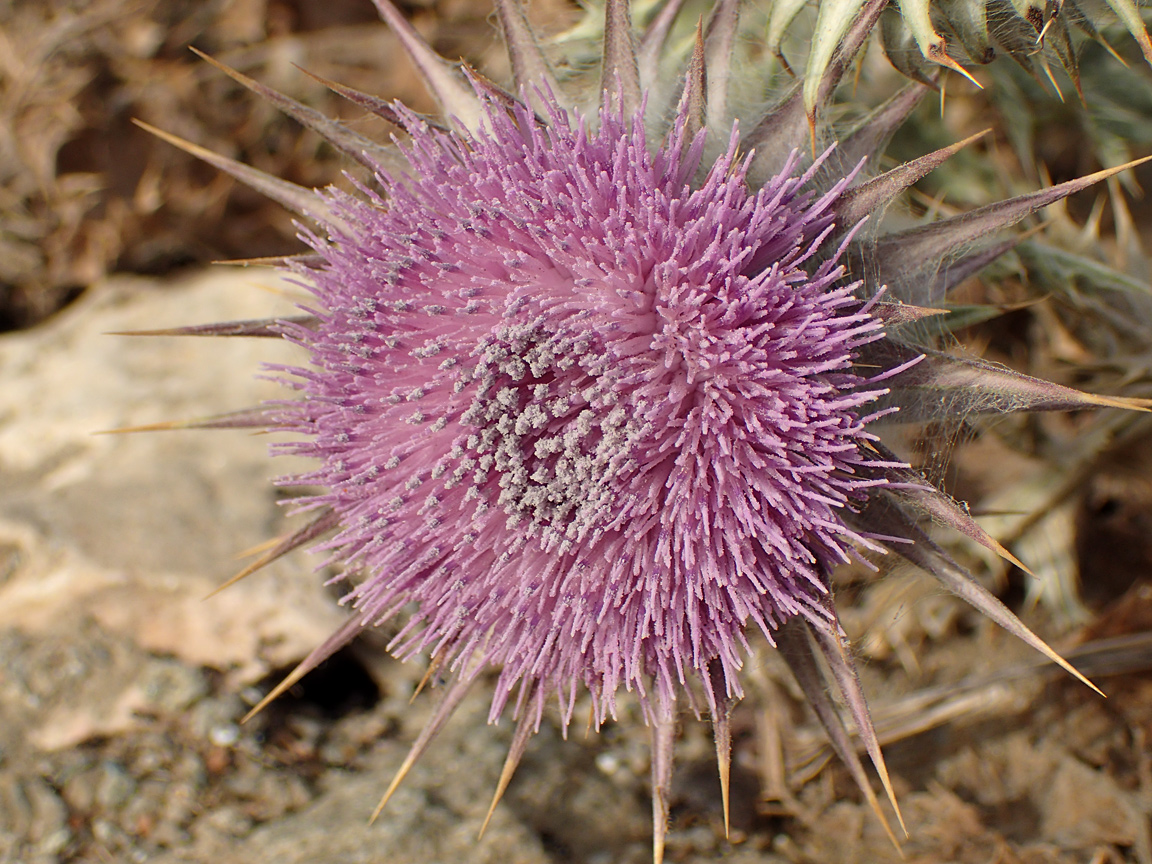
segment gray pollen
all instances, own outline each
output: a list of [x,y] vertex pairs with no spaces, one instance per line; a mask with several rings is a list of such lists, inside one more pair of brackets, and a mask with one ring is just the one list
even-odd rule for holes
[[[472,400],[459,417],[462,424],[473,429],[452,454],[458,465],[441,487],[447,491],[462,483],[471,471],[471,483],[464,500],[478,500],[477,516],[488,510],[488,494],[479,488],[495,480],[499,490],[491,502],[504,511],[509,527],[525,524],[526,533],[552,548],[570,549],[573,542],[605,528],[620,478],[638,467],[630,452],[648,426],[640,416],[631,416],[610,383],[588,375],[584,370],[592,368],[605,377],[612,373],[608,358],[589,355],[594,346],[585,338],[576,340],[546,333],[540,327],[506,326],[497,329],[476,351],[477,365],[471,378],[477,386]],[[460,460],[460,449],[472,456]]]

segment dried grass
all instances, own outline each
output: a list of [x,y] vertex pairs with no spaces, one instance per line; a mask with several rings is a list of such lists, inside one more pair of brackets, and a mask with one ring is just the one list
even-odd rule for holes
[[[281,209],[143,132],[130,123],[135,117],[298,183],[316,186],[339,181],[346,164],[324,145],[194,57],[187,49],[191,44],[326,112],[356,118],[360,114],[294,68],[293,63],[350,85],[429,108],[428,99],[400,61],[391,36],[366,0],[326,0],[322,3],[280,0],[92,0],[0,0],[0,167],[0,330],[31,326],[77,293],[110,271],[162,273],[176,266],[226,258],[281,254],[297,250],[293,223]],[[495,42],[487,4],[465,0],[416,17],[418,25],[450,56],[466,53],[478,61]]]

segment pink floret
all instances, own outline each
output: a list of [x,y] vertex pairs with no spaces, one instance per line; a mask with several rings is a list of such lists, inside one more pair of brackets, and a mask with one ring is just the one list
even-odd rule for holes
[[489,107],[484,131],[475,137],[431,129],[406,111],[410,175],[380,177],[385,196],[331,194],[331,240],[312,239],[327,265],[310,273],[320,324],[290,332],[311,354],[311,368],[291,370],[304,399],[283,405],[283,419],[304,436],[280,450],[315,458],[320,467],[300,480],[326,489],[309,503],[334,508],[343,529],[325,547],[354,579],[348,598],[367,626],[406,613],[392,647],[401,657],[427,651],[447,663],[502,666],[491,713],[496,717],[519,686],[536,701],[557,691],[567,718],[580,688],[592,693],[597,723],[612,714],[620,687],[669,704],[688,678],[704,679],[707,701],[738,695],[748,625],[767,634],[795,615],[834,630],[825,572],[862,540],[845,525],[844,515],[877,481],[864,470],[869,405],[881,391],[851,369],[857,348],[884,335],[822,245],[832,227],[831,204],[846,181],[818,201],[803,190],[809,178],[786,170],[759,191],[749,192],[735,139],[704,175],[699,172],[703,135],[685,141],[683,116],[661,146],[650,147],[640,123],[603,109],[593,130],[555,107],[545,126],[527,111]]

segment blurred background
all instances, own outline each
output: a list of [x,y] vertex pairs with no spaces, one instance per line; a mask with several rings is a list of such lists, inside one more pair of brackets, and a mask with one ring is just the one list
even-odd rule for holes
[[[646,733],[633,707],[598,735],[562,738],[554,717],[533,743],[483,842],[475,841],[509,741],[508,724],[486,725],[486,693],[475,692],[375,825],[366,819],[435,700],[408,701],[424,671],[387,660],[379,637],[358,641],[249,725],[238,719],[341,619],[315,555],[297,555],[207,601],[202,598],[241,566],[233,556],[295,527],[270,479],[293,468],[266,458],[266,439],[234,431],[96,437],[97,430],[219,413],[279,395],[276,385],[253,379],[263,362],[294,362],[290,345],[114,336],[106,333],[290,313],[306,294],[270,271],[208,266],[215,260],[285,255],[302,249],[286,211],[132,125],[134,117],[306,187],[345,183],[349,165],[321,141],[191,54],[191,45],[373,137],[392,133],[295,67],[429,111],[433,108],[368,0],[0,0],[0,861],[22,862],[641,862],[650,860]],[[963,501],[1034,573],[983,558],[958,536],[938,539],[1107,692],[1107,701],[1053,671],[922,576],[891,565],[837,573],[838,602],[857,651],[910,832],[906,861],[986,864],[1152,864],[1152,431],[1142,415],[1106,411],[934,426],[908,431],[891,443]],[[951,314],[922,338],[1096,393],[1152,396],[1152,325],[1150,171],[1138,168],[1048,210],[1022,227],[1024,242],[950,297]],[[950,74],[890,144],[881,168],[991,126],[992,132],[922,182],[887,218],[911,225],[1152,153],[1152,71],[1120,25],[1101,31],[1110,48],[1079,39],[1074,64],[1024,65],[1004,56],[974,72],[983,91]],[[901,860],[823,742],[782,665],[765,649],[750,660],[749,697],[736,714],[732,838],[724,840],[708,724],[683,717],[669,862],[884,862]],[[508,71],[487,0],[442,0],[403,9],[444,57],[465,57],[497,81]],[[844,124],[906,83],[873,44],[829,120]],[[583,12],[561,0],[537,0],[531,17],[552,34],[577,26]],[[802,69],[804,20],[781,50]]]

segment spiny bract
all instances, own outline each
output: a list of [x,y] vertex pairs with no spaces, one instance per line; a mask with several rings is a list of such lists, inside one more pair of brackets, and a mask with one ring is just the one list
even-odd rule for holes
[[[1119,23],[1132,36],[1148,64],[1152,64],[1152,45],[1136,0],[964,0],[904,0],[890,4],[881,16],[877,37],[886,58],[902,75],[936,89],[943,66],[975,82],[964,66],[984,66],[1004,55],[1038,82],[1047,81],[1057,97],[1063,99],[1063,88],[1054,69],[1062,69],[1082,100],[1081,53],[1087,42],[1098,43],[1122,65],[1107,67],[1118,72],[1127,65],[1109,43]],[[835,57],[838,46],[866,4],[864,0],[775,0],[749,7],[740,17],[737,41],[750,52],[741,65],[791,74],[790,61],[802,60],[806,85],[805,100],[810,112],[816,108],[818,83]],[[558,38],[582,61],[581,46],[592,44],[602,32],[603,0],[587,0],[585,18]],[[667,5],[658,0],[638,0],[632,6],[633,21],[641,25]],[[676,0],[681,19],[691,20],[711,6],[708,0]],[[675,77],[676,50],[666,52],[667,70]],[[990,98],[995,104],[1000,96],[994,91]],[[687,28],[685,22],[672,36]],[[738,0],[725,0],[734,7]]]
[[[1080,393],[982,362],[906,345],[900,329],[1011,244],[980,244],[987,235],[1105,176],[1097,175],[899,233],[856,236],[856,226],[962,145],[939,151],[866,181],[858,170],[914,106],[923,88],[903,91],[820,159],[806,157],[811,111],[799,88],[742,134],[725,106],[738,4],[722,1],[698,34],[676,93],[657,85],[661,48],[678,11],[672,0],[634,42],[626,0],[606,5],[599,109],[583,114],[551,69],[515,0],[496,2],[516,82],[510,93],[437,57],[387,0],[376,2],[444,109],[444,121],[421,118],[402,106],[331,84],[407,133],[401,148],[385,148],[233,71],[227,70],[370,168],[376,181],[352,194],[301,189],[158,132],[287,205],[322,228],[302,233],[315,252],[291,265],[316,299],[301,319],[192,327],[183,332],[285,336],[309,353],[310,366],[280,370],[300,397],[194,426],[263,426],[300,434],[277,450],[314,457],[316,470],[284,482],[317,484],[323,491],[301,502],[316,518],[242,573],[331,533],[320,545],[351,580],[349,622],[303,662],[272,698],[366,628],[402,617],[392,648],[402,658],[425,652],[450,682],[434,718],[415,743],[389,794],[483,670],[500,667],[491,718],[513,703],[518,723],[497,800],[553,694],[567,724],[579,693],[590,692],[597,724],[612,714],[621,687],[636,693],[653,734],[654,857],[662,857],[677,699],[711,715],[726,806],[731,707],[738,698],[749,627],[777,644],[864,795],[884,818],[824,680],[822,656],[891,798],[891,788],[830,593],[828,570],[865,550],[890,551],[915,562],[1011,632],[1070,669],[916,526],[928,516],[1011,558],[956,504],[887,451],[874,433],[882,423],[981,413],[1129,404]],[[869,0],[810,91],[825,103],[887,3]]]

